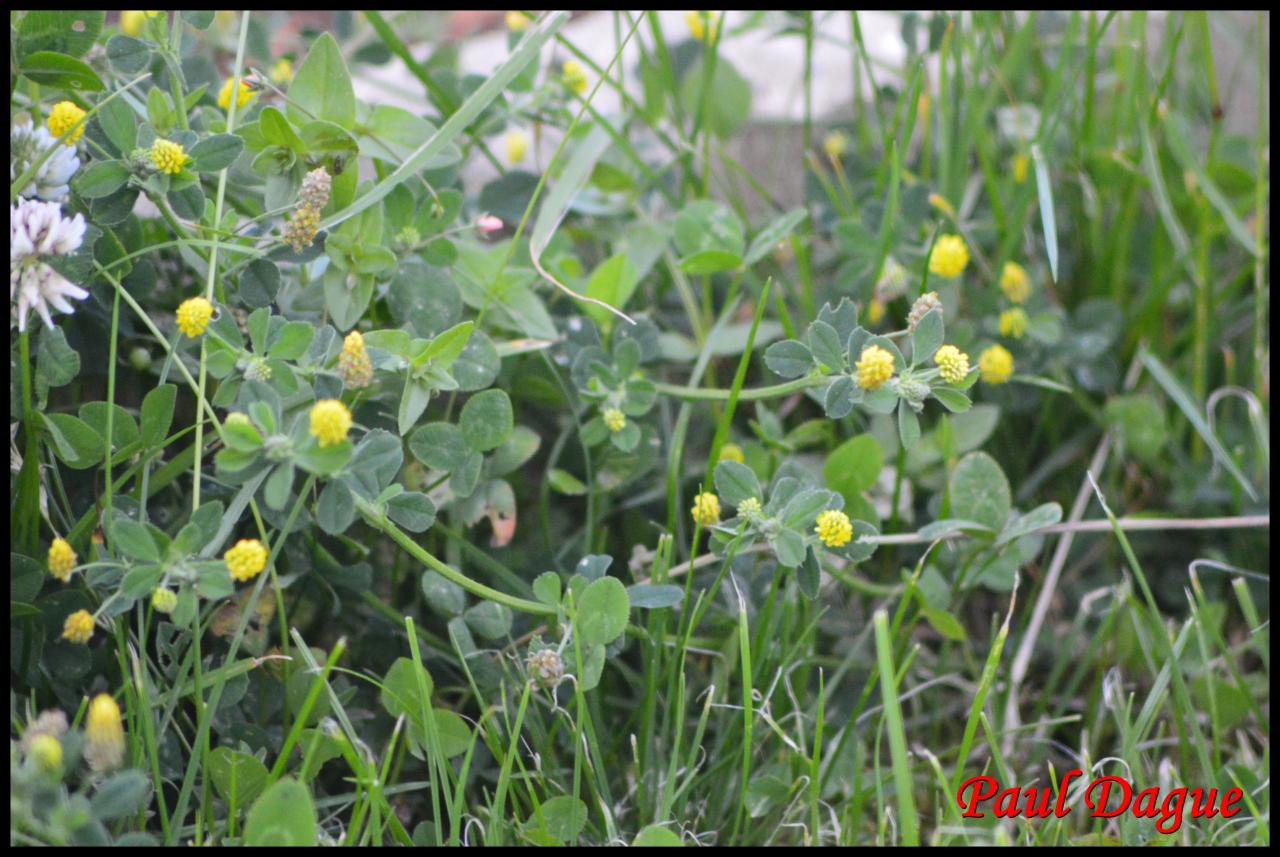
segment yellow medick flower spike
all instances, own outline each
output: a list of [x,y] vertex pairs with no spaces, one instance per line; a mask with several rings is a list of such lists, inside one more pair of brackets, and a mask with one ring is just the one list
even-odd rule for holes
[[72,569],[76,566],[77,555],[65,539],[58,537],[53,540],[48,551],[47,562],[50,574],[63,583],[68,582]]
[[125,747],[124,735],[120,709],[111,695],[103,693],[96,696],[90,704],[85,722],[85,757],[96,772],[116,767],[123,759]]
[[[79,123],[85,115],[85,111],[72,102],[63,100],[54,105],[46,121],[49,132],[55,137],[60,137]],[[66,145],[71,146],[82,136],[85,125],[79,124],[64,141]]]
[[569,60],[562,65],[562,81],[568,88],[580,95],[586,91],[588,83],[585,71],[581,63],[575,60]]
[[612,433],[620,432],[626,426],[626,418],[621,410],[614,408],[609,408],[603,412],[602,417],[604,423],[607,429]]
[[894,370],[894,359],[892,354],[885,349],[877,345],[870,345],[863,350],[855,367],[857,371],[856,378],[858,386],[866,390],[876,390],[892,377]]
[[65,621],[61,638],[74,643],[87,644],[92,635],[94,627],[94,618],[87,610],[81,609],[69,615]]
[[253,579],[265,568],[268,557],[268,551],[262,543],[255,539],[244,539],[238,541],[233,547],[226,551],[223,558],[229,569],[232,578],[237,581],[242,582]]
[[1014,367],[1012,354],[997,343],[987,348],[979,355],[978,364],[982,380],[991,384],[1001,384],[1007,382],[1012,375]]
[[350,412],[342,402],[334,399],[325,399],[317,402],[310,411],[310,434],[318,439],[319,446],[326,447],[339,444],[346,440],[352,424],[352,418]]
[[528,149],[528,136],[522,131],[518,130],[514,130],[507,134],[505,141],[506,147],[507,158],[510,163],[519,163],[523,161]]
[[337,369],[339,375],[347,387],[356,389],[365,387],[372,381],[373,371],[370,358],[366,350],[362,334],[354,330],[345,337],[342,353],[339,358]]
[[1024,268],[1016,262],[1006,261],[1003,267],[999,286],[1007,299],[1014,303],[1022,303],[1027,299],[1030,293],[1030,285],[1029,278]]
[[696,495],[691,512],[694,522],[703,527],[708,527],[719,522],[720,508],[718,498],[714,493],[704,492]]
[[844,512],[837,510],[827,510],[820,514],[816,520],[815,531],[825,546],[835,548],[842,547],[852,539],[853,529],[849,518]]
[[273,66],[269,72],[269,77],[273,83],[281,84],[289,82],[293,76],[293,67],[290,61],[286,58],[280,58]]
[[960,351],[956,346],[947,344],[940,347],[934,355],[934,361],[939,367],[941,376],[947,383],[956,384],[962,382],[969,372],[969,360],[968,355]]
[[514,32],[520,32],[526,30],[531,25],[531,20],[521,11],[512,10],[507,12],[505,16],[505,22],[508,29]]
[[38,769],[50,775],[57,775],[62,771],[63,751],[60,741],[52,735],[43,734],[35,737],[31,743],[28,753],[29,757]]
[[999,317],[999,330],[1001,335],[1017,339],[1022,337],[1026,332],[1028,324],[1028,319],[1024,311],[1019,306],[1002,312]]
[[146,19],[158,16],[160,11],[129,10],[120,12],[119,23],[122,33],[135,38],[142,30]]
[[837,130],[831,132],[824,138],[822,146],[824,151],[829,158],[834,161],[840,159],[848,148],[849,140],[845,134]]
[[158,171],[171,175],[179,173],[189,158],[182,145],[161,138],[154,141],[150,150],[150,158]]
[[153,589],[151,601],[153,607],[158,613],[169,614],[174,610],[177,605],[178,595],[171,590],[161,587]]
[[871,325],[877,325],[884,317],[886,310],[884,302],[876,298],[872,298],[868,305],[867,311],[868,321]]
[[[240,81],[236,103],[237,109],[243,108],[257,93],[243,77]],[[217,100],[218,106],[224,110],[230,109],[233,82],[234,78],[227,78],[220,91]]]
[[932,274],[949,278],[959,276],[963,271],[969,260],[969,253],[963,239],[957,235],[948,234],[939,237],[935,244],[929,260],[929,269]]
[[724,443],[719,450],[718,461],[733,461],[739,463],[743,463],[745,459],[743,451],[739,445],[732,443]]
[[195,297],[186,300],[179,306],[176,315],[177,326],[188,338],[194,338],[203,334],[213,314],[213,308],[210,302],[203,297]]

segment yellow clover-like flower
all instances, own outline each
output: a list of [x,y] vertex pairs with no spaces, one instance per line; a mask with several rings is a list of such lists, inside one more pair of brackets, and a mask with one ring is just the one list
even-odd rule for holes
[[939,367],[941,376],[947,383],[956,384],[962,382],[969,372],[969,360],[968,355],[960,351],[955,345],[942,345],[935,353],[934,361]]
[[341,401],[334,399],[325,399],[317,402],[310,411],[310,434],[318,439],[319,446],[326,447],[339,444],[346,440],[350,429],[353,423],[351,413]]
[[153,590],[151,600],[152,605],[155,610],[160,613],[167,614],[171,613],[177,606],[178,597],[176,593],[164,587],[159,587]]
[[714,493],[704,492],[696,495],[691,512],[694,522],[706,528],[719,522],[720,508],[718,498]]
[[817,517],[815,531],[825,546],[836,548],[844,546],[852,539],[853,529],[851,521],[844,512],[837,510],[826,510]]
[[226,552],[223,557],[233,579],[242,582],[250,580],[255,577],[265,568],[268,557],[268,552],[265,546],[257,539],[242,539]]
[[519,130],[513,130],[507,134],[505,141],[507,157],[509,162],[514,164],[522,162],[526,155],[529,143],[528,135]]
[[949,278],[959,276],[963,271],[969,260],[969,253],[963,239],[957,235],[949,234],[938,237],[929,258],[929,269],[932,274]]
[[999,284],[1000,288],[1007,299],[1014,303],[1023,303],[1030,295],[1030,281],[1025,269],[1015,261],[1008,261],[1004,264]]
[[530,18],[522,11],[513,10],[505,13],[505,22],[508,29],[513,32],[520,32],[526,30],[530,26],[531,22]]
[[365,387],[372,381],[373,375],[371,360],[365,347],[363,335],[354,329],[345,337],[343,348],[338,362],[337,371],[346,386],[354,389]]
[[119,706],[109,694],[103,693],[96,696],[90,704],[85,722],[85,756],[94,770],[101,771],[116,767],[123,759],[125,747],[124,733]]
[[186,300],[179,306],[176,315],[177,326],[188,338],[194,338],[203,334],[213,314],[213,305],[203,297],[195,297]]
[[739,445],[732,443],[724,443],[719,450],[718,461],[733,461],[738,463],[742,463],[746,460],[743,451]]
[[39,770],[47,774],[56,775],[61,772],[63,761],[63,748],[58,738],[49,734],[42,734],[36,736],[31,742],[28,756]]
[[894,359],[892,353],[877,345],[869,345],[861,353],[860,358],[855,366],[857,372],[856,377],[857,385],[866,390],[876,390],[892,377],[894,372]]
[[147,18],[151,18],[161,15],[160,11],[127,10],[120,12],[119,23],[122,32],[127,36],[135,37],[140,34]]
[[581,63],[575,60],[569,60],[562,65],[562,81],[564,85],[576,93],[581,94],[586,91],[588,84],[586,73]]
[[1027,176],[1029,165],[1029,156],[1024,152],[1019,152],[1014,156],[1012,165],[1014,178],[1016,183],[1020,184],[1024,182]]
[[69,580],[71,572],[77,561],[77,555],[66,540],[60,537],[54,539],[49,548],[47,558],[47,562],[50,574],[60,581],[65,583]]
[[872,325],[878,325],[885,315],[886,309],[884,301],[873,298],[869,301],[867,309],[868,323]]
[[71,101],[65,100],[54,105],[46,121],[49,132],[55,137],[61,137],[64,133],[71,132],[64,141],[66,145],[71,146],[75,144],[83,134],[85,125],[81,122],[86,112]]
[[622,431],[626,424],[626,417],[621,410],[614,408],[609,408],[604,411],[602,415],[603,422],[608,430],[612,433],[616,433]]
[[[241,109],[256,95],[256,91],[242,78],[239,82],[238,93],[236,99],[237,109]],[[230,109],[232,90],[234,82],[233,78],[226,78],[217,98],[217,104],[224,110]]]
[[999,331],[1001,335],[1017,339],[1024,335],[1028,326],[1028,318],[1021,307],[1015,307],[1000,313],[999,319]]
[[1013,358],[1009,351],[1000,345],[996,344],[987,348],[978,357],[978,367],[983,381],[992,384],[1001,384],[1007,382],[1013,373],[1014,367]]
[[737,508],[738,515],[743,518],[748,520],[752,520],[760,516],[762,512],[762,505],[760,499],[755,497],[750,497],[743,501]]
[[714,41],[718,30],[719,22],[719,16],[718,12],[686,11],[685,20],[691,36],[695,41]]
[[86,644],[92,636],[94,625],[94,618],[87,610],[81,609],[70,614],[65,621],[61,638],[74,643]]
[[847,150],[849,143],[849,138],[845,134],[837,130],[831,132],[825,136],[822,145],[825,153],[832,161],[839,160]]
[[292,64],[287,58],[280,58],[269,71],[269,77],[272,82],[279,84],[283,84],[288,82],[292,79],[294,71]]
[[163,173],[172,175],[179,173],[189,158],[182,145],[160,138],[154,141],[150,150],[150,158],[156,169]]

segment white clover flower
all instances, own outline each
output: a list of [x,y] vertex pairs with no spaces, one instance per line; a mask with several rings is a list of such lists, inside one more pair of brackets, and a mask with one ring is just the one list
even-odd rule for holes
[[62,201],[69,192],[69,182],[80,166],[75,147],[60,145],[45,127],[34,128],[32,121],[28,119],[11,127],[11,184],[48,150],[53,150],[26,186],[20,190],[20,195],[29,198],[37,197],[48,201]]
[[69,314],[75,312],[67,297],[82,301],[90,293],[69,281],[44,261],[44,257],[75,253],[83,241],[86,225],[82,214],[66,219],[57,203],[20,199],[11,208],[11,301],[19,332],[25,331],[27,316],[33,308],[51,329],[53,325],[50,308]]

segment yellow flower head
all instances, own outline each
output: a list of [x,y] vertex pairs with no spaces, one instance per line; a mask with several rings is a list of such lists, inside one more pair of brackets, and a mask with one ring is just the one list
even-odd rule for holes
[[77,555],[65,539],[58,537],[53,540],[48,551],[47,562],[50,574],[63,583],[68,582],[72,570],[75,566],[77,561]]
[[999,331],[1001,335],[1017,339],[1022,337],[1026,332],[1028,324],[1028,319],[1022,308],[1017,307],[1001,312],[999,318]]
[[140,34],[147,18],[151,18],[161,15],[160,11],[129,10],[120,12],[119,23],[121,31],[128,36],[135,37]]
[[1013,159],[1013,174],[1016,183],[1020,184],[1024,182],[1027,176],[1029,164],[1029,158],[1027,154],[1023,152],[1018,152]]
[[838,160],[842,157],[847,150],[849,143],[848,136],[837,130],[827,134],[822,143],[823,149],[827,156],[833,161]]
[[857,385],[866,390],[875,390],[892,377],[894,372],[894,359],[892,353],[877,345],[869,345],[863,350],[855,367],[857,371],[856,377]]
[[203,334],[213,314],[213,305],[203,297],[195,297],[186,300],[179,306],[176,315],[177,326],[187,337],[194,338]]
[[614,408],[609,408],[604,411],[602,415],[603,422],[608,430],[612,433],[616,433],[622,430],[625,426],[627,421],[625,416],[621,410]]
[[244,539],[239,541],[223,555],[224,560],[227,565],[234,580],[242,582],[250,580],[257,576],[265,567],[268,559],[268,552],[264,545],[256,539]]
[[352,424],[352,416],[347,407],[340,401],[333,399],[325,399],[317,402],[310,411],[310,435],[317,438],[320,446],[325,447],[339,444],[346,440]]
[[[236,100],[237,109],[241,109],[256,95],[256,91],[242,78],[239,83],[238,94]],[[227,78],[224,83],[218,95],[217,102],[220,108],[227,111],[230,107],[233,82],[233,78]]]
[[292,79],[294,71],[291,62],[286,58],[282,57],[273,65],[269,72],[269,77],[272,82],[279,84],[287,83]]
[[872,298],[868,305],[867,310],[868,322],[872,325],[878,325],[884,316],[886,311],[885,302],[876,298]]
[[521,11],[512,10],[507,12],[505,16],[505,22],[508,29],[513,32],[520,32],[526,30],[531,25],[531,20]]
[[161,172],[172,175],[179,173],[189,158],[182,145],[160,138],[154,141],[150,150],[150,157],[155,168]]
[[575,60],[569,60],[562,65],[562,81],[566,87],[578,94],[582,94],[586,91],[588,84],[586,73],[581,63]]
[[837,510],[828,510],[823,512],[817,517],[815,531],[825,546],[836,548],[844,546],[852,539],[853,530],[851,521],[844,512]]
[[364,344],[363,335],[353,329],[345,338],[342,352],[339,358],[337,370],[345,385],[350,388],[361,388],[366,386],[372,381],[373,373],[371,361]]
[[748,520],[752,520],[758,517],[762,512],[762,505],[760,499],[755,497],[750,497],[737,506],[737,512],[740,517]]
[[939,367],[941,376],[947,383],[957,384],[963,381],[970,369],[968,355],[960,351],[956,346],[947,344],[940,347],[934,355],[934,361]]
[[295,253],[299,253],[303,248],[311,245],[318,230],[320,219],[319,209],[304,205],[295,212],[292,218],[287,221],[282,231],[282,241],[293,249]]
[[739,463],[743,463],[745,459],[743,451],[739,445],[732,443],[724,443],[719,450],[718,461],[733,461]]
[[715,41],[719,24],[719,12],[686,11],[685,20],[691,36],[695,41]]
[[1016,262],[1008,261],[1004,264],[999,284],[1000,288],[1008,300],[1015,303],[1023,303],[1030,294],[1030,285],[1029,278],[1024,268]]
[[28,756],[39,770],[51,775],[61,774],[63,759],[63,748],[57,737],[47,734],[42,734],[35,737],[31,742],[28,752]]
[[507,134],[505,141],[507,158],[510,163],[519,163],[523,161],[527,153],[529,141],[527,134],[519,130],[513,130]]
[[85,115],[85,111],[72,102],[65,100],[54,105],[46,121],[49,132],[55,137],[60,137],[74,127],[75,128],[64,141],[66,145],[71,146],[82,136],[85,126],[81,121]]
[[1007,382],[1012,375],[1014,370],[1013,358],[1009,351],[998,344],[986,348],[979,356],[978,365],[982,380],[991,384],[1001,384]]
[[955,277],[961,275],[969,260],[969,253],[963,239],[957,235],[948,234],[938,237],[929,259],[929,269],[931,273],[943,277]]
[[94,618],[87,610],[81,609],[69,615],[65,621],[62,638],[74,643],[86,644],[92,636],[94,625]]
[[123,759],[125,744],[120,708],[110,694],[101,693],[91,701],[85,722],[85,755],[94,770],[100,771],[116,767]]
[[153,607],[158,613],[168,614],[172,612],[177,605],[178,595],[174,592],[166,588],[160,587],[153,590],[151,601]]
[[720,508],[718,498],[714,493],[704,492],[696,495],[691,511],[694,522],[706,528],[719,522]]

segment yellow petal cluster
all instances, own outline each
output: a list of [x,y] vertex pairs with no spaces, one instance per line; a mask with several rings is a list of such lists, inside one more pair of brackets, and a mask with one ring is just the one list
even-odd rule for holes
[[939,237],[935,243],[929,259],[929,269],[932,274],[948,278],[959,276],[963,271],[969,260],[969,253],[963,240],[959,235],[948,234]]
[[209,301],[203,297],[194,297],[183,302],[178,308],[176,315],[177,326],[187,337],[194,338],[203,334],[213,314],[213,307]]
[[853,530],[851,521],[844,512],[837,510],[826,510],[817,517],[815,531],[825,546],[836,548],[844,546],[852,539]]
[[[236,99],[237,109],[243,108],[256,94],[255,90],[242,78],[239,83],[238,93]],[[232,91],[234,82],[233,78],[227,78],[224,83],[218,95],[217,102],[220,108],[227,111],[230,107]]]
[[894,372],[894,359],[892,353],[877,345],[869,345],[861,353],[860,358],[856,364],[856,383],[865,390],[876,390],[892,377]]
[[55,137],[60,137],[65,133],[75,128],[65,140],[65,144],[70,146],[80,139],[84,131],[85,126],[81,121],[85,115],[85,111],[72,102],[65,100],[54,105],[46,121],[49,132]]
[[87,644],[92,635],[94,627],[94,618],[87,610],[81,609],[69,615],[65,621],[61,638],[70,642],[82,644]]
[[1013,373],[1014,367],[1013,358],[1009,351],[999,345],[995,344],[987,348],[978,357],[978,367],[983,381],[992,384],[1001,384],[1007,382]]
[[58,537],[53,540],[48,551],[47,563],[50,574],[60,581],[65,583],[69,580],[71,571],[75,567],[77,560],[77,555],[65,539]]
[[964,380],[970,369],[968,355],[960,351],[955,345],[943,345],[935,352],[934,361],[939,367],[941,376],[947,383],[957,384]]
[[310,411],[310,434],[318,440],[319,446],[326,447],[339,444],[346,440],[350,429],[353,423],[351,413],[343,403],[335,399],[325,399],[317,402]]
[[229,569],[231,575],[234,580],[242,582],[250,580],[255,577],[265,568],[268,557],[268,552],[265,546],[257,539],[242,539],[226,552],[223,558]]
[[1025,269],[1015,261],[1008,261],[1004,264],[999,284],[1000,288],[1007,299],[1014,303],[1023,303],[1030,294],[1030,281]]
[[705,527],[719,523],[720,509],[718,498],[714,493],[704,492],[696,495],[691,512],[694,522]]

